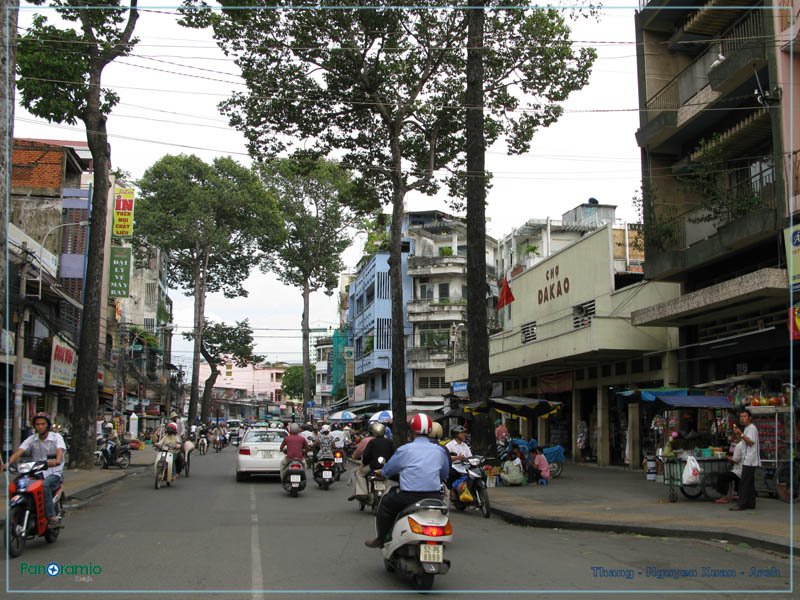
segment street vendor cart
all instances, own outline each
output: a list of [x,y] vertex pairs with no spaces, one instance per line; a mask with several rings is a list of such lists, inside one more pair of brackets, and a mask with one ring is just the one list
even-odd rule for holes
[[686,499],[697,499],[701,497],[705,499],[714,499],[720,497],[716,490],[717,478],[719,474],[727,472],[730,468],[727,458],[694,456],[701,468],[700,483],[693,485],[683,485],[683,474],[689,454],[669,457],[659,456],[664,465],[664,482],[669,488],[668,496],[671,503],[678,500],[678,490]]
[[797,502],[800,490],[798,479],[800,475],[800,464],[795,461],[792,469],[791,440],[792,430],[791,407],[774,405],[751,405],[749,409],[759,433],[760,459],[761,465],[756,471],[755,484],[757,494],[775,496],[786,502]]

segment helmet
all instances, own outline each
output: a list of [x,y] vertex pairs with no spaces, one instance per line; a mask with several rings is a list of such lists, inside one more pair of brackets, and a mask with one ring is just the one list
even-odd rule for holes
[[320,430],[322,434],[328,434],[330,431],[330,426],[327,424],[323,424]]
[[31,425],[34,426],[37,419],[45,419],[47,423],[47,427],[48,431],[52,428],[52,423],[48,414],[43,412],[40,412],[35,415],[31,421]]
[[300,429],[300,426],[296,423],[291,423],[289,427],[289,432],[292,434],[298,434]]
[[104,429],[113,429],[113,424],[109,422],[106,422],[103,426]]
[[423,435],[427,435],[430,433],[432,425],[432,420],[425,414],[421,413],[413,416],[410,421],[410,426],[413,433]]
[[171,412],[169,419],[176,418],[178,417],[178,415],[175,411]]
[[172,422],[171,422],[167,424],[166,429],[168,432],[172,432],[177,433],[178,429],[176,424]]
[[462,433],[466,433],[466,429],[462,426],[458,425],[451,428],[451,433],[454,434]]
[[373,436],[378,437],[383,437],[385,434],[385,425],[379,422],[373,422],[369,424],[369,429]]
[[441,425],[437,422],[433,422],[430,433],[430,437],[434,438],[439,439],[443,437],[443,429]]

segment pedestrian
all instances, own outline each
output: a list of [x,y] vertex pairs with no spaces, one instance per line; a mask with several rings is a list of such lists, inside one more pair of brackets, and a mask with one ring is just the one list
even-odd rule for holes
[[732,463],[732,467],[730,471],[718,474],[716,490],[723,496],[713,501],[719,504],[730,503],[731,495],[732,483],[738,493],[742,470],[742,462],[745,453],[746,445],[740,436],[736,436],[736,443],[732,455],[728,457],[728,461]]
[[737,506],[733,506],[728,510],[741,510],[756,509],[755,474],[756,468],[760,466],[760,451],[757,427],[752,423],[752,414],[747,408],[739,412],[739,419],[744,429],[743,431],[734,423],[734,433],[741,436],[743,441],[746,445],[742,462],[742,471],[739,489],[739,497]]
[[499,443],[503,442],[509,437],[509,433],[507,427],[503,423],[502,419],[497,419],[495,422],[496,427],[495,430],[496,442]]
[[502,466],[503,471],[500,476],[504,484],[510,486],[522,485],[526,483],[525,476],[526,472],[524,458],[517,444],[512,444],[512,452]]
[[551,477],[549,464],[545,456],[544,456],[542,447],[536,446],[533,451],[533,459],[528,463],[529,482],[533,483],[538,482],[541,480],[549,481]]

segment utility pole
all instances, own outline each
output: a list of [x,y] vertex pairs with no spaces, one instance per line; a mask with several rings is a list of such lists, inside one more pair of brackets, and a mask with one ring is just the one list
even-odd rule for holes
[[28,266],[27,259],[27,245],[23,241],[22,248],[23,262],[20,269],[19,309],[17,326],[14,373],[14,406],[13,415],[12,446],[14,450],[19,448],[21,442],[24,368],[25,329],[29,316],[26,294]]

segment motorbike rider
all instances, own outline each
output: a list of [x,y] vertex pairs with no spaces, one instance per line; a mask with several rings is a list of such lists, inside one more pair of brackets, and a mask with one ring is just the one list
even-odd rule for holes
[[326,424],[320,428],[320,434],[315,442],[315,446],[317,450],[315,460],[319,460],[327,458],[329,459],[333,459],[333,447],[334,441],[330,434],[330,426]]
[[178,435],[183,439],[185,434],[185,427],[183,422],[174,410],[170,415],[170,422],[175,423],[177,430]]
[[339,425],[335,425],[333,431],[331,431],[330,435],[333,441],[334,448],[340,450],[344,449],[345,443],[345,433],[341,430]]
[[289,425],[289,434],[282,441],[279,450],[285,453],[285,457],[281,460],[280,471],[280,475],[281,481],[283,481],[286,469],[290,460],[296,460],[305,461],[306,452],[308,451],[308,442],[303,436],[299,435],[300,427],[296,422]]
[[119,451],[119,446],[121,445],[121,441],[112,423],[108,422],[103,425],[104,435],[103,440],[111,452],[113,464],[117,462]]
[[[59,521],[55,511],[53,495],[62,483],[63,479],[64,458],[66,450],[66,445],[63,438],[60,434],[51,431],[52,425],[49,415],[42,413],[38,413],[33,417],[32,424],[35,433],[26,438],[9,458],[7,464],[12,465],[29,450],[34,461],[47,461],[48,468],[43,472],[44,507],[49,529],[59,527]],[[8,466],[0,463],[0,471],[4,471]]]
[[366,477],[372,472],[381,469],[381,464],[378,459],[383,456],[385,462],[388,462],[394,452],[394,447],[392,442],[385,438],[385,426],[378,422],[372,422],[369,427],[372,438],[366,445],[361,458],[361,465],[356,469],[353,477],[354,487],[354,494],[348,498],[348,501],[365,498],[368,494],[368,490]]
[[166,426],[164,435],[161,437],[155,445],[156,448],[163,450],[167,450],[174,455],[172,463],[172,474],[173,478],[177,477],[177,456],[181,449],[182,442],[178,432],[177,424],[173,422],[169,422]]
[[386,477],[399,476],[399,488],[394,488],[382,498],[376,517],[377,537],[365,541],[366,546],[372,548],[382,547],[393,525],[396,516],[406,507],[426,498],[440,498],[440,485],[448,476],[448,462],[443,452],[430,443],[428,436],[432,427],[432,420],[426,415],[421,413],[413,416],[410,423],[410,428],[415,437],[413,441],[398,448],[383,468],[375,472]]

